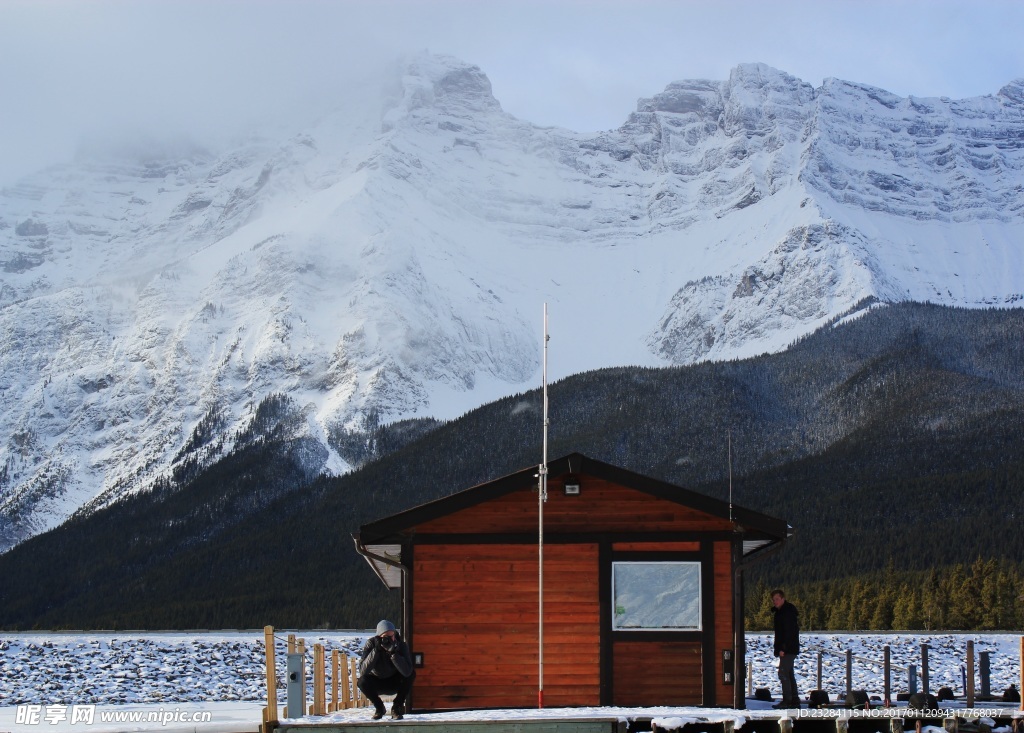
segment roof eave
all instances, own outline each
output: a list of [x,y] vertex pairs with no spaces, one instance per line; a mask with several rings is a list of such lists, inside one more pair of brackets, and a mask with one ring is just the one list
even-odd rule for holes
[[[731,521],[745,532],[750,531],[781,541],[788,537],[789,526],[785,521],[656,479],[596,460],[575,452],[547,463],[550,476],[568,473],[587,474],[610,480],[663,499],[690,506],[706,513]],[[397,542],[412,535],[416,526],[530,486],[537,481],[539,466],[527,468],[506,476],[471,487],[365,525],[359,529],[364,543]]]

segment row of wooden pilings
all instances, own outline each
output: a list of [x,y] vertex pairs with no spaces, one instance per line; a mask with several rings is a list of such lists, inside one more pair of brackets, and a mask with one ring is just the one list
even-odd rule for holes
[[[979,652],[980,690],[976,690],[975,679],[976,674],[974,640],[967,640],[966,645],[964,679],[964,696],[967,707],[973,707],[976,700],[992,700],[993,696],[990,687],[990,651]],[[913,664],[904,667],[891,665],[891,650],[889,645],[883,645],[883,684],[882,697],[884,705],[891,705],[893,700],[892,689],[892,673],[893,669],[907,673],[907,694],[913,695],[918,692],[918,666]],[[931,695],[929,669],[929,644],[920,644],[921,665],[920,670],[921,692]],[[878,661],[853,656],[852,651],[848,648],[845,652],[846,678],[846,695],[849,696],[853,689],[853,663],[855,659],[873,665]],[[817,667],[816,690],[822,690],[823,674],[823,655],[827,653],[839,656],[838,652],[819,649],[811,649],[817,652]],[[1024,635],[1020,639],[1020,686],[1018,693],[1024,692]],[[753,668],[748,664],[748,697],[753,695]],[[1024,711],[1024,697],[1022,695],[1020,709]]]
[[263,710],[264,731],[274,728],[282,717],[299,717],[307,715],[322,715],[339,710],[367,706],[369,702],[357,687],[358,671],[358,659],[336,649],[331,650],[331,677],[329,702],[326,678],[326,652],[323,644],[314,644],[312,648],[313,658],[313,703],[307,707],[305,690],[306,674],[305,660],[307,652],[304,639],[296,637],[293,633],[288,635],[286,640],[288,655],[300,655],[301,661],[298,671],[288,674],[298,674],[297,682],[301,693],[301,701],[289,700],[286,711],[278,708],[277,694],[278,684],[276,665],[274,628],[267,625],[264,629],[266,657],[266,679],[268,695],[268,705]]

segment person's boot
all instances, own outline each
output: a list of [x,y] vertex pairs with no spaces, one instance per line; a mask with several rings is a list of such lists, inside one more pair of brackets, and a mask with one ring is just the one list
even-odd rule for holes
[[374,720],[378,720],[382,719],[385,713],[385,710],[383,706],[375,707],[374,715],[373,713],[372,718]]
[[397,720],[402,720],[405,712],[404,705],[405,704],[396,702],[392,706],[391,714],[391,718]]

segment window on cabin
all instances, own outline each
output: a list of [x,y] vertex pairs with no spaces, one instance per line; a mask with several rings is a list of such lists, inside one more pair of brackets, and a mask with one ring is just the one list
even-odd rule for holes
[[701,570],[699,562],[613,562],[612,569],[613,630],[634,631],[690,631],[701,630]]

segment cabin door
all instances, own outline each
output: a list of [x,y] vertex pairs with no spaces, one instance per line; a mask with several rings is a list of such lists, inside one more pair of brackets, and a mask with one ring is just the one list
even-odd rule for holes
[[705,683],[704,676],[707,629],[711,626],[713,615],[710,563],[699,542],[666,544],[646,543],[613,544],[603,583],[609,598],[606,616],[606,648],[612,659],[610,704],[624,707],[647,706],[697,706],[705,704]]

